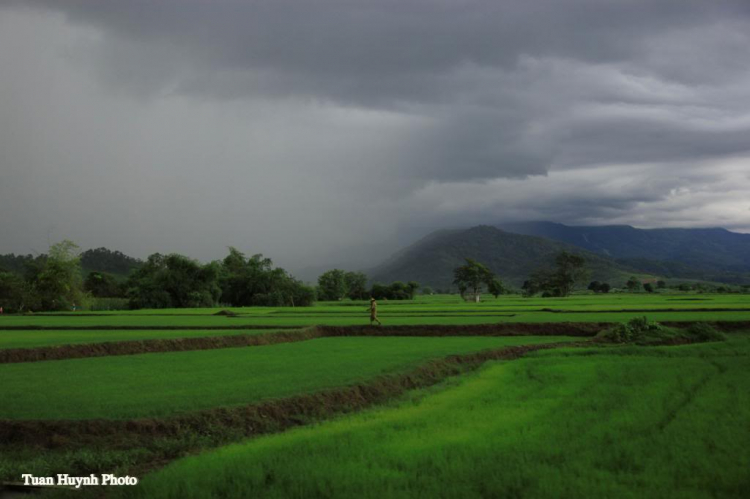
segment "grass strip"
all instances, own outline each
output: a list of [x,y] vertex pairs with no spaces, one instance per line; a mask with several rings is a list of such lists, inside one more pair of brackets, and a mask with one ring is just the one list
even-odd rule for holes
[[20,445],[53,449],[63,446],[69,448],[93,446],[116,448],[121,447],[146,446],[155,438],[168,437],[172,439],[190,441],[190,436],[196,434],[226,435],[233,438],[275,432],[341,413],[357,411],[400,395],[409,390],[431,386],[449,377],[476,369],[488,360],[507,360],[516,359],[530,352],[563,346],[576,346],[571,341],[514,346],[450,356],[425,363],[405,372],[378,376],[372,379],[347,386],[288,397],[245,406],[210,409],[165,418],[143,418],[127,420],[94,419],[76,420],[0,420],[0,441],[5,446]]
[[[202,350],[266,345],[294,342],[326,337],[363,336],[381,337],[390,336],[438,337],[457,336],[560,336],[591,337],[614,324],[606,322],[561,323],[498,323],[492,324],[412,326],[317,326],[301,329],[258,334],[240,334],[220,336],[166,339],[153,339],[88,343],[30,348],[0,349],[0,364],[97,357],[116,355],[131,355],[149,353]],[[750,329],[750,321],[718,321],[709,323],[721,331],[734,331]],[[683,328],[689,326],[695,322],[664,322],[665,326]]]
[[83,344],[119,341],[128,341],[162,339],[198,338],[204,337],[225,336],[241,334],[260,334],[277,331],[273,329],[232,330],[144,330],[88,330],[84,331],[78,330],[70,331],[48,330],[26,331],[0,331],[0,350],[15,348],[35,348],[64,345]]
[[666,498],[747,497],[750,456],[750,397],[748,393],[748,335],[738,335],[727,342],[679,347],[545,350],[512,362],[487,366],[476,375],[464,377],[451,387],[393,407],[379,408],[318,425],[240,443],[179,461],[121,492],[128,497],[223,498],[258,497],[399,498],[422,497],[460,498],[513,497],[554,498],[606,497],[629,498]]
[[204,350],[267,345],[304,341],[322,337],[322,333],[314,328],[307,328],[291,331],[283,331],[255,334],[241,334],[190,338],[156,339],[103,342],[69,345],[62,345],[32,348],[5,349],[0,351],[0,364],[44,361],[122,355],[132,355],[148,353]]
[[0,366],[0,418],[26,420],[103,418],[108,419],[159,418],[221,407],[243,406],[265,400],[315,392],[371,379],[381,374],[406,371],[423,362],[452,354],[463,354],[511,346],[568,341],[569,337],[519,337],[456,337],[434,338],[402,337],[351,337],[327,338],[250,348],[236,348],[63,360],[52,362],[6,364]]

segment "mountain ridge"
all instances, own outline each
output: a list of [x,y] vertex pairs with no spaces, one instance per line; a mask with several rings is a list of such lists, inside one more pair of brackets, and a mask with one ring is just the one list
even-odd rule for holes
[[608,281],[619,284],[638,271],[606,257],[557,241],[545,238],[511,233],[490,225],[481,225],[466,229],[446,230],[437,231],[409,246],[400,250],[382,264],[368,271],[372,281],[385,282],[414,280],[428,286],[439,289],[452,289],[453,269],[463,263],[466,258],[472,258],[485,264],[507,284],[519,287],[534,270],[553,264],[554,257],[562,251],[569,251],[585,257],[592,272],[592,279]]
[[736,233],[720,227],[694,228],[668,228],[640,229],[627,225],[573,226],[552,222],[521,222],[497,224],[500,229],[519,234],[536,236],[567,243],[594,253],[611,257],[623,265],[632,266],[652,272],[658,268],[664,277],[699,279],[731,283],[750,282],[750,234]]

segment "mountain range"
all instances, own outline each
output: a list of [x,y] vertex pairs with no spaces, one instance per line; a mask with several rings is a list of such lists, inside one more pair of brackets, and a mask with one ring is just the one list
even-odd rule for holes
[[735,233],[722,228],[698,228],[694,229],[678,228],[640,229],[625,225],[593,226],[571,226],[549,222],[529,222],[497,225],[501,229],[514,233],[542,237],[566,243],[597,254],[613,258],[617,263],[669,278],[696,279],[732,283],[750,282],[750,234]]
[[734,233],[724,229],[639,229],[628,226],[575,227],[549,222],[532,222],[436,231],[410,246],[398,252],[382,264],[368,272],[373,281],[384,282],[413,280],[438,289],[451,288],[453,269],[464,262],[464,258],[472,258],[485,264],[506,282],[517,287],[536,269],[551,265],[556,254],[564,250],[580,254],[586,258],[591,272],[591,279],[609,282],[615,286],[620,286],[632,275],[655,278],[703,280],[738,284],[750,282],[750,235]]
[[562,251],[569,251],[585,256],[592,274],[592,279],[611,282],[623,282],[637,270],[617,263],[610,258],[577,248],[571,245],[545,238],[511,233],[492,226],[477,226],[463,230],[443,230],[435,232],[394,255],[387,261],[368,272],[373,281],[388,283],[396,280],[405,281],[413,280],[436,289],[452,289],[453,269],[465,262],[465,258],[471,258],[485,264],[507,284],[519,287],[531,272],[539,268],[552,266],[555,256]]
[[[463,229],[438,230],[396,253],[383,263],[366,271],[372,282],[414,281],[438,289],[452,289],[453,269],[471,258],[486,264],[507,284],[518,287],[538,268],[551,266],[556,255],[562,251],[574,252],[587,258],[592,280],[605,281],[618,288],[632,275],[653,279],[694,280],[740,284],[750,284],[750,234],[735,233],[722,228],[680,229],[640,229],[625,225],[593,226],[572,226],[549,222],[524,222],[477,226]],[[142,265],[142,261],[104,248],[83,251],[81,258],[84,274],[91,271],[108,272],[123,280],[133,269]],[[0,255],[0,270],[22,273],[26,263],[35,259],[32,255]],[[308,277],[313,283],[321,273],[331,268],[321,268]]]

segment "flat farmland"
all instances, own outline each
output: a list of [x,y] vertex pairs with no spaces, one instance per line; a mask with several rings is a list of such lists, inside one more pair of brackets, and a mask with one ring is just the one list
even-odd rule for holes
[[176,352],[0,365],[0,400],[11,402],[0,404],[0,419],[121,419],[165,416],[181,412],[254,403],[265,399],[307,393],[367,379],[388,372],[403,370],[430,359],[508,346],[566,341],[574,339],[563,337],[514,337],[368,338],[324,338],[303,342],[248,348],[236,348],[189,352]]
[[[583,497],[735,497],[748,486],[750,409],[750,296],[735,294],[613,294],[544,299],[515,296],[485,297],[477,304],[442,295],[378,304],[382,327],[369,327],[367,302],[324,302],[305,308],[174,309],[0,316],[0,481],[18,482],[21,472],[39,475],[104,473],[131,474],[143,479],[137,488],[77,491],[70,494],[146,497],[430,497]],[[682,323],[710,322],[726,332],[728,340],[673,346],[622,346],[593,343],[590,337],[614,324],[645,316],[651,321]]]
[[322,425],[249,441],[179,461],[145,479],[142,488],[130,490],[127,497],[295,497],[299,494],[337,498],[422,497],[476,498],[487,497],[649,497],[672,498],[697,497],[744,497],[747,491],[750,445],[750,394],[741,388],[750,379],[750,335],[734,335],[725,346],[705,345],[664,348],[593,349],[544,351],[513,362],[491,364],[479,372],[435,390],[425,391],[394,407],[370,411]]
[[199,338],[245,334],[259,334],[272,333],[278,331],[273,329],[213,329],[203,330],[199,329],[133,330],[66,330],[47,329],[43,330],[10,330],[0,331],[0,349],[29,348],[62,345],[70,345],[109,342],[132,341],[155,339],[168,339]]
[[[750,320],[750,295],[736,294],[718,295],[668,294],[614,294],[610,295],[583,295],[564,298],[524,298],[514,295],[495,297],[488,296],[479,304],[463,302],[458,296],[445,295],[421,297],[413,301],[383,301],[379,303],[379,316],[385,325],[409,325],[438,324],[452,325],[498,323],[593,322],[624,322],[643,315],[658,321],[739,321]],[[215,315],[224,309],[175,309],[85,313],[41,314],[17,316],[0,316],[0,331],[10,328],[87,329],[147,328],[200,329],[227,329],[261,327],[305,327],[319,325],[351,326],[368,324],[367,302],[321,302],[312,307],[284,308],[228,308],[235,316]]]

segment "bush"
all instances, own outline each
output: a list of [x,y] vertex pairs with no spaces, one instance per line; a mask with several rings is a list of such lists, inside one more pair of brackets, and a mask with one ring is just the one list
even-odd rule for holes
[[621,323],[599,333],[596,338],[601,341],[616,343],[625,343],[646,344],[664,341],[674,337],[673,331],[656,322],[651,322],[645,317],[635,318],[626,323]]
[[632,319],[627,323],[618,324],[600,333],[596,336],[597,341],[622,344],[631,344],[648,345],[669,343],[692,342],[725,341],[727,339],[726,335],[707,323],[694,323],[684,330],[676,331],[666,327],[656,322],[651,322],[645,317]]
[[684,331],[688,337],[697,341],[705,342],[712,341],[726,341],[727,337],[724,333],[719,331],[713,326],[707,323],[699,322],[691,325]]

